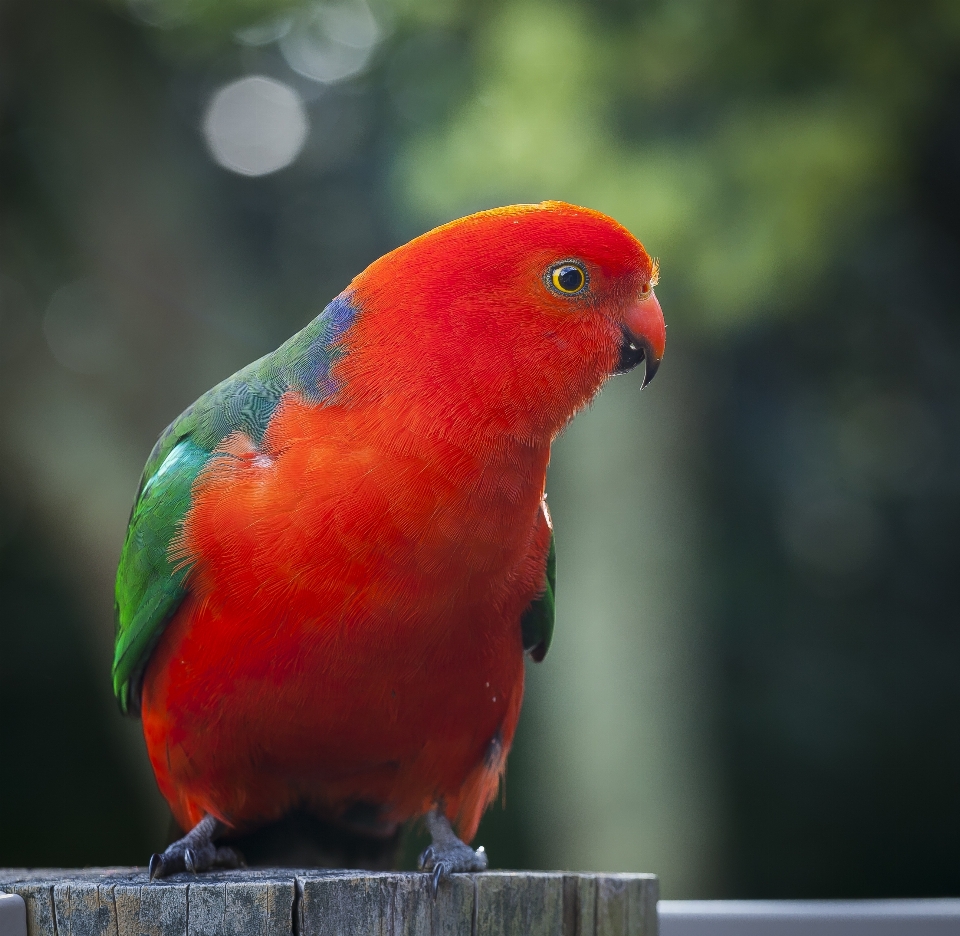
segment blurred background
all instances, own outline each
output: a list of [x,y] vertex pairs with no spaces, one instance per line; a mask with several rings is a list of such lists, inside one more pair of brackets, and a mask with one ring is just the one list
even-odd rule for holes
[[147,764],[138,722],[122,719],[110,692],[113,575],[140,469],[158,432],[202,391],[298,330],[376,256],[439,222],[488,206],[558,197],[614,214],[660,258],[670,348],[657,379],[641,398],[639,373],[614,381],[556,445],[549,481],[560,565],[557,636],[545,663],[528,668],[528,696],[507,778],[505,806],[491,809],[479,834],[497,867],[657,871],[667,898],[960,895],[960,6],[953,0],[792,0],[67,0],[0,0],[0,866],[141,863],[163,843],[169,818]]

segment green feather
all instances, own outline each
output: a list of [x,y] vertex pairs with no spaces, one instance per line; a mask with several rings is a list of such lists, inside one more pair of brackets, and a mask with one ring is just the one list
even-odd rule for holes
[[211,455],[188,438],[182,440],[171,450],[158,469],[144,484],[131,518],[121,556],[116,585],[116,621],[117,629],[113,670],[114,689],[124,713],[139,710],[138,699],[132,699],[131,689],[139,682],[139,663],[145,662],[162,632],[163,625],[170,619],[186,593],[184,582],[187,569],[174,567],[167,556],[170,542],[189,506],[193,482]]
[[536,662],[542,661],[551,645],[555,622],[556,564],[556,549],[554,536],[552,531],[546,569],[546,579],[543,593],[531,603],[521,618],[521,629],[524,648]]
[[115,610],[116,629],[113,686],[123,713],[138,713],[140,679],[153,649],[186,594],[189,569],[171,560],[168,552],[190,506],[193,483],[221,441],[235,431],[242,431],[259,444],[282,395],[290,390],[319,403],[336,390],[329,377],[331,364],[342,353],[335,343],[352,321],[356,310],[343,295],[329,304],[317,318],[275,351],[254,362],[203,395],[164,431],[147,460],[129,524],[117,572]]

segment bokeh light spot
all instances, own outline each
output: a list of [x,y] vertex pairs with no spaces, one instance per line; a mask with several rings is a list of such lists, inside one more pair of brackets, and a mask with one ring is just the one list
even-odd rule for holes
[[287,63],[294,71],[312,80],[324,83],[334,83],[355,76],[364,70],[381,36],[381,30],[370,8],[364,0],[339,0],[335,2],[317,5],[301,17],[290,31],[279,40],[279,47]]
[[277,171],[291,164],[303,149],[309,126],[305,109],[299,94],[287,84],[262,76],[250,76],[230,83],[218,90],[211,99],[203,120],[203,133],[212,156],[223,167],[243,175],[258,176]]

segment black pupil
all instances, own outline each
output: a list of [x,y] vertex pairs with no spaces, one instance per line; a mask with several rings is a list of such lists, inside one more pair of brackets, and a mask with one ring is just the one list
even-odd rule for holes
[[557,282],[562,289],[570,292],[578,290],[582,286],[584,279],[582,271],[578,268],[574,266],[564,266],[559,272],[557,278]]

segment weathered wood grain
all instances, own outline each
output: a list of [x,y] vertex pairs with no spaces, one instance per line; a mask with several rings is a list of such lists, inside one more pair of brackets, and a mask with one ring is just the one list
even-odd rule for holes
[[443,884],[434,899],[427,874],[268,869],[216,872],[199,876],[179,875],[161,882],[150,882],[143,868],[27,871],[0,870],[0,892],[18,893],[26,903],[28,936],[351,936],[643,936],[656,936],[658,880],[652,875],[618,875],[506,872],[458,875]]
[[563,909],[563,876],[559,874],[531,874],[520,872],[493,872],[475,876],[476,932],[491,936],[510,936],[521,933],[531,936],[551,936],[562,933]]

